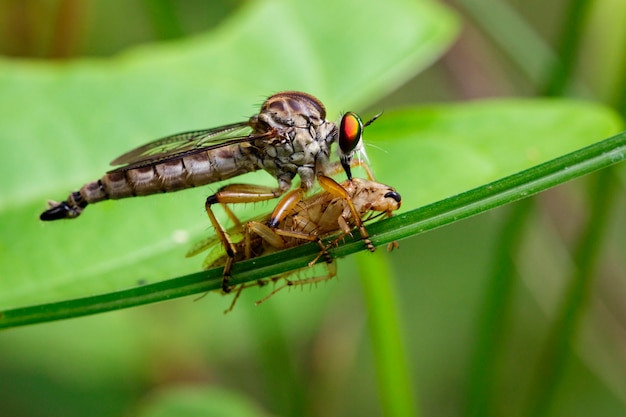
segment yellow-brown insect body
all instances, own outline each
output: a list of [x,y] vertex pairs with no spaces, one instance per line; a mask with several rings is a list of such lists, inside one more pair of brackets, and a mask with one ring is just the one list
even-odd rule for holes
[[[273,222],[273,213],[262,218],[248,222],[244,226],[243,231],[231,230],[230,233],[243,233],[244,237],[238,240],[232,262],[253,258],[283,249],[297,246],[307,242],[314,241],[339,233],[348,234],[352,228],[363,228],[363,222],[375,217],[391,217],[392,213],[401,207],[401,196],[392,187],[373,181],[357,178],[338,184],[329,178],[325,178],[335,190],[325,190],[295,203],[276,224],[270,227]],[[188,256],[194,255],[220,242],[213,237],[199,243],[189,252]],[[223,255],[206,263],[205,267],[210,267],[227,264],[228,255]],[[367,242],[369,238],[360,231],[363,239],[370,250],[374,250]]]

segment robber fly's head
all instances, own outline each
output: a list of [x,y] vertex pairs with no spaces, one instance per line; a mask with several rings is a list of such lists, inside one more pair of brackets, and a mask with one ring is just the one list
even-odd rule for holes
[[367,163],[367,156],[362,141],[362,135],[363,129],[369,125],[379,117],[382,113],[376,115],[364,124],[359,116],[353,112],[347,112],[342,117],[339,127],[339,146],[338,150],[341,164],[347,175],[348,179],[352,179],[351,169],[350,164],[355,153],[362,155]]

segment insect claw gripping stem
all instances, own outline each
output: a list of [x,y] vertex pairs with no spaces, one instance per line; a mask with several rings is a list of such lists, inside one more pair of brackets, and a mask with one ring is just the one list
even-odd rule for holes
[[224,294],[227,294],[231,292],[232,288],[229,284],[229,283],[231,276],[231,270],[234,259],[234,254],[233,256],[229,256],[224,267],[224,270],[222,280],[222,290]]
[[224,275],[222,281],[222,289],[223,293],[227,294],[231,292],[232,288],[234,288],[229,285],[230,276],[228,275],[229,276]]

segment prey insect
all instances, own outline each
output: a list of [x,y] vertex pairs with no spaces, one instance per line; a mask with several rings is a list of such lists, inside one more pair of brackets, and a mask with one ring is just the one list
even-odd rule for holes
[[[209,249],[204,268],[224,265],[222,287],[225,292],[230,291],[229,282],[234,262],[250,259],[309,242],[317,242],[320,248],[319,254],[309,263],[309,267],[323,257],[328,266],[328,275],[295,281],[286,279],[285,284],[274,290],[267,298],[287,286],[308,284],[332,278],[335,274],[336,268],[334,261],[330,258],[328,251],[353,230],[357,230],[364,245],[371,251],[375,250],[364,223],[383,217],[391,217],[393,212],[401,207],[401,195],[391,187],[370,180],[355,178],[339,184],[329,177],[321,176],[317,179],[323,190],[305,199],[302,189],[291,190],[270,215],[243,224],[228,210],[235,223],[231,232],[236,243],[232,243],[232,247],[223,247],[218,237],[214,236],[199,242],[188,252],[187,256],[192,256]],[[243,289],[259,283],[239,285],[234,302]]]
[[[345,170],[348,178],[352,177],[350,169],[354,154],[362,150],[362,130],[379,116],[363,124],[357,113],[349,112],[344,114],[339,125],[327,120],[324,105],[316,98],[303,92],[287,91],[270,96],[263,104],[259,113],[244,121],[210,129],[186,132],[156,140],[132,150],[114,159],[111,164],[120,166],[108,172],[98,180],[87,183],[80,190],[72,192],[64,202],[48,202],[49,208],[39,216],[42,221],[77,218],[88,205],[109,199],[117,199],[175,191],[208,184],[258,170],[265,170],[277,179],[278,184],[275,188],[250,185],[234,184],[221,189],[220,199],[213,195],[207,199],[207,205],[222,202],[234,203],[263,201],[279,197],[289,189],[295,176],[300,176],[302,190],[311,189],[317,176],[325,174],[339,165]],[[339,162],[329,163],[330,149],[334,142],[338,142]]]

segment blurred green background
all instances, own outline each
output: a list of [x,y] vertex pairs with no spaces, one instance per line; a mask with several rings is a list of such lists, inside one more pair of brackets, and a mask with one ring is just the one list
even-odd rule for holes
[[[339,279],[313,288],[282,293],[256,308],[261,292],[246,291],[231,314],[221,314],[231,300],[213,293],[198,301],[191,297],[105,314],[8,330],[0,332],[0,416],[214,415],[219,416],[272,415],[290,416],[393,415],[463,416],[482,415],[618,416],[626,413],[626,308],[624,166],[618,166],[556,188],[533,198],[400,242],[400,249],[386,256],[381,249],[373,256],[390,262],[391,274],[379,278],[392,280],[411,389],[408,407],[391,412],[381,396],[358,265],[361,254],[339,261]],[[494,1],[461,0],[446,2],[452,16],[436,9],[419,23],[433,30],[420,36],[418,28],[395,19],[412,17],[417,5],[430,13],[429,2],[390,2],[386,4],[315,2],[298,8],[300,20],[289,21],[291,10],[284,2],[190,1],[38,1],[0,0],[0,66],[2,90],[26,91],[35,72],[42,72],[32,97],[65,93],[85,106],[69,109],[63,101],[50,113],[27,107],[28,97],[16,96],[0,110],[3,120],[31,120],[22,131],[51,136],[41,142],[45,169],[27,159],[4,156],[0,174],[8,178],[12,166],[27,165],[37,182],[1,182],[0,208],[4,210],[1,252],[10,253],[9,246],[23,247],[28,257],[12,260],[17,265],[53,264],[50,280],[77,266],[78,258],[102,257],[106,248],[68,244],[64,237],[97,234],[102,246],[119,247],[126,238],[115,231],[144,220],[131,216],[127,224],[110,224],[111,215],[123,215],[129,205],[95,211],[82,223],[36,227],[31,235],[9,221],[13,211],[28,209],[27,222],[34,222],[45,198],[59,198],[103,170],[109,160],[128,149],[120,141],[151,139],[183,129],[210,127],[248,117],[270,88],[315,88],[329,108],[329,119],[348,106],[366,115],[422,103],[462,103],[481,98],[555,96],[587,99],[613,108],[623,117],[626,111],[626,4],[620,0]],[[154,79],[161,81],[179,51],[192,51],[205,35],[215,41],[217,53],[233,66],[201,62],[190,52],[189,65],[201,64],[201,74],[179,72],[204,101],[220,100],[209,115],[187,107],[187,90],[174,102],[155,103],[164,91],[175,96],[167,82],[160,89],[128,90],[128,80],[145,81],[145,72],[134,69],[146,62],[153,66]],[[393,59],[394,44],[359,42],[359,35],[368,31],[367,19],[372,19],[372,38],[430,40],[440,34],[437,46],[422,47],[421,58]],[[573,294],[583,300],[566,345],[557,345],[560,305]],[[248,26],[259,44],[238,42],[237,22],[263,15],[259,9],[273,11],[280,19],[259,18],[256,26]],[[65,295],[63,287],[36,281],[23,287],[24,300],[47,300],[49,287]],[[353,85],[304,64],[326,56],[339,73],[353,71]],[[197,202],[206,190],[176,197],[177,204],[192,205],[190,223],[205,221]],[[113,276],[68,294],[116,290],[125,277]],[[154,240],[176,228],[177,217],[162,218],[162,227],[146,231],[145,239]],[[20,268],[3,268],[3,288],[28,281]],[[113,138],[90,151],[87,138],[77,134],[82,128]],[[177,249],[182,274],[199,269],[200,260],[183,259],[184,248]],[[309,25],[320,37],[293,36],[294,22]],[[375,171],[391,186],[401,182],[402,173]],[[294,78],[259,68],[266,58]],[[53,234],[58,244],[43,250],[34,242]],[[344,48],[358,49],[359,62],[341,60]],[[150,270],[134,268],[131,279],[151,279]],[[23,141],[14,146],[36,155],[35,142]],[[166,43],[157,58],[144,48],[154,43]],[[188,126],[177,125],[178,112],[190,112]],[[276,56],[259,53],[258,45],[275,46]],[[457,163],[448,169],[463,177],[467,167]],[[407,201],[420,190],[399,189]],[[110,99],[112,89],[119,85],[120,103]],[[118,263],[142,264],[142,257],[131,257]],[[119,83],[98,82],[108,76],[119,77]],[[576,293],[571,282],[589,283]],[[595,140],[614,134],[606,128]],[[4,131],[2,141],[18,140]],[[418,189],[424,178],[410,178]],[[384,58],[399,63],[385,67]],[[167,118],[169,106],[179,108]],[[417,163],[404,172],[418,171]]]

